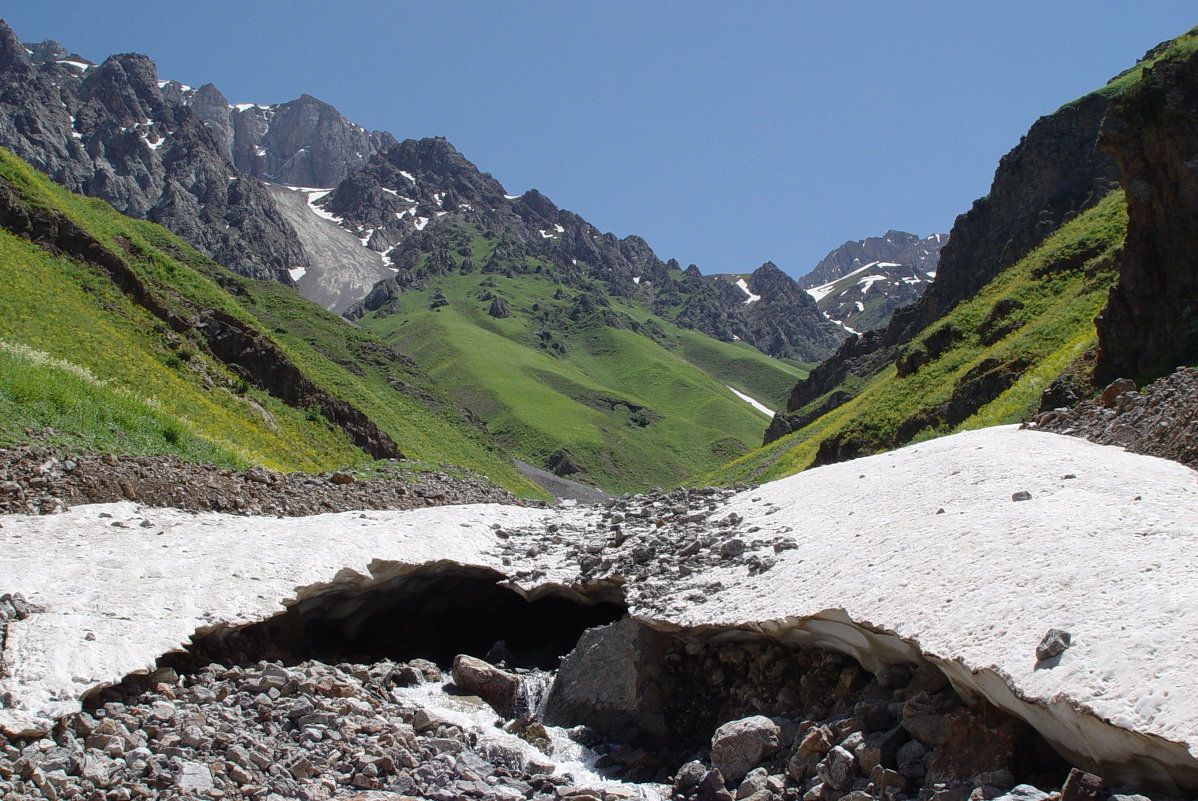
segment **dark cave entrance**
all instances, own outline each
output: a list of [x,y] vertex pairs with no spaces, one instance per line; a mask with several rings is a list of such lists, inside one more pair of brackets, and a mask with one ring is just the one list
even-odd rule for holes
[[163,658],[161,664],[185,669],[211,663],[246,664],[265,659],[294,663],[311,659],[331,664],[428,659],[446,669],[458,653],[484,658],[500,640],[510,652],[508,666],[551,670],[573,649],[583,631],[618,620],[628,612],[625,605],[606,598],[593,603],[550,594],[530,601],[499,583],[506,577],[494,571],[453,565],[424,567],[368,587],[335,590],[301,601],[274,618],[235,630],[223,630],[197,638],[186,654]]

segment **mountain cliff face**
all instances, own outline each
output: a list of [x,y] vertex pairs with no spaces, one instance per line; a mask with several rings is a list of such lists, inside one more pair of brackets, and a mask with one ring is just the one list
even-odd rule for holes
[[342,181],[354,170],[364,165],[373,154],[395,143],[395,138],[386,132],[368,131],[344,118],[334,107],[307,94],[295,100],[276,105],[230,104],[215,86],[209,83],[196,90],[171,81],[163,89],[174,103],[191,107],[204,122],[229,158],[239,170],[258,178],[282,184],[316,188],[330,188]]
[[222,264],[244,275],[290,282],[288,271],[308,264],[294,230],[283,220],[260,182],[237,172],[200,118],[188,107],[174,103],[160,88],[154,63],[142,55],[121,54],[94,65],[71,55],[52,41],[27,49],[6,25],[0,22],[0,144],[72,191],[103,199],[123,213],[163,224]]
[[305,296],[338,313],[369,295],[374,284],[393,277],[396,291],[419,287],[449,267],[448,248],[464,248],[462,230],[499,239],[490,261],[542,259],[561,284],[578,287],[597,281],[609,298],[633,298],[683,325],[728,341],[743,340],[773,355],[812,363],[830,354],[845,336],[778,274],[757,278],[772,289],[751,301],[719,279],[686,273],[675,263],[662,262],[641,237],[605,234],[574,213],[560,209],[536,189],[514,197],[441,138],[398,141],[386,132],[368,131],[346,120],[333,107],[308,95],[277,105],[231,104],[212,83],[196,88],[158,79],[154,63],[142,55],[117,55],[97,66],[49,41],[29,48],[0,22],[0,143],[69,189],[106,200],[123,213],[161,223],[227,267],[243,275],[296,284]]
[[1119,264],[1119,279],[1097,323],[1100,344],[1094,380],[1101,385],[1120,376],[1144,380],[1198,360],[1198,188],[1198,53],[1161,62],[1144,71],[1143,78],[1117,102],[1103,124],[1101,144],[1119,163],[1119,179],[1127,196],[1128,233]]

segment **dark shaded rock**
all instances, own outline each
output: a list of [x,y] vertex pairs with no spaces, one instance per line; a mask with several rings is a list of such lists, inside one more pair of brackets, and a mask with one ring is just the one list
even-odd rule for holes
[[1036,658],[1042,661],[1060,655],[1072,645],[1072,637],[1070,633],[1061,629],[1050,628],[1036,648]]
[[489,315],[494,318],[507,318],[510,314],[510,310],[506,301],[501,296],[495,296],[488,311]]
[[560,449],[551,453],[546,462],[546,467],[554,474],[560,477],[574,474],[584,472],[582,468],[574,461],[568,451]]
[[1124,247],[1118,259],[1119,279],[1095,325],[1100,339],[1094,381],[1100,385],[1122,375],[1140,379],[1155,377],[1181,364],[1193,364],[1198,358],[1198,272],[1192,255],[1198,244],[1198,174],[1193,167],[1198,160],[1198,54],[1192,53],[1155,63],[1113,106],[1102,127],[1102,147],[1118,161],[1120,183],[1126,192],[1128,227]]
[[1073,768],[1061,790],[1061,801],[1093,801],[1099,797],[1103,789],[1103,780],[1098,776]]
[[1135,392],[1137,388],[1135,382],[1130,379],[1124,378],[1118,378],[1105,387],[1099,397],[1098,402],[1105,408],[1114,408],[1119,398],[1119,396],[1127,392]]
[[583,634],[574,650],[564,658],[545,704],[543,719],[549,725],[570,726],[585,725],[595,730],[631,740],[659,741],[672,735],[663,716],[665,670],[663,657],[670,638],[630,619],[625,619],[609,625],[589,630]]

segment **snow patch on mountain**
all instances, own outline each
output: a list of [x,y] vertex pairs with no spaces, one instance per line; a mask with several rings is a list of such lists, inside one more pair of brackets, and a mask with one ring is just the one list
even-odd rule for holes
[[751,406],[765,415],[772,418],[776,412],[755,399],[741,392],[730,386],[724,385],[740,399],[751,405]]
[[744,278],[740,278],[734,283],[747,295],[747,299],[744,302],[745,305],[750,304],[761,299],[761,296],[753,293],[748,286],[747,282]]

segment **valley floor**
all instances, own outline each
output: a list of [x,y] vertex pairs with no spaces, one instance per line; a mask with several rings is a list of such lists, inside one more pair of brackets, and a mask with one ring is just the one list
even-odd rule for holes
[[[867,672],[844,675],[858,704],[874,697],[909,738],[928,714],[941,723],[1007,731],[990,714],[1037,732],[1073,765],[1101,774],[1111,786],[1137,786],[1172,795],[1198,790],[1198,677],[1194,673],[1198,594],[1191,592],[1198,527],[1198,480],[1188,467],[1066,437],[1003,426],[956,435],[742,490],[679,490],[606,501],[603,506],[551,509],[488,504],[276,518],[150,508],[131,502],[80,506],[55,515],[6,515],[0,533],[5,558],[0,589],[22,595],[32,606],[8,616],[0,673],[0,723],[8,736],[7,758],[32,775],[33,755],[53,751],[54,719],[75,720],[83,699],[131,674],[150,671],[164,654],[221,642],[265,621],[281,647],[290,631],[361,632],[397,598],[417,605],[393,620],[429,622],[439,637],[502,605],[500,581],[528,600],[586,602],[610,621],[627,612],[647,637],[669,637],[672,671],[718,646],[741,643],[740,656],[709,653],[724,675],[777,658],[770,649],[832,649]],[[1004,793],[1029,773],[1013,762],[1009,776],[964,775],[947,740],[920,734],[920,773],[870,774],[861,756],[885,733],[874,724],[838,724],[868,710],[789,707],[785,712],[827,725],[830,741],[809,765],[792,756],[810,738],[756,721],[741,726],[779,742],[748,760],[765,769],[760,798],[841,798],[895,780],[887,798],[917,794],[937,777]],[[601,647],[605,660],[586,677],[608,708],[623,697],[610,682],[639,658],[625,640]],[[718,749],[694,752],[704,763],[678,770],[675,797],[693,797],[713,765],[735,775]],[[210,776],[180,756],[157,775],[164,794],[180,789],[180,776]],[[324,667],[309,664],[284,680],[300,683],[343,671],[366,684],[372,668]],[[185,696],[225,680],[261,682],[273,669],[259,664],[254,673],[185,680]],[[946,678],[958,696],[918,695],[909,671]],[[551,632],[580,614],[559,609],[516,635]],[[331,776],[335,789],[318,790],[320,770],[300,780],[317,798],[364,788]],[[1037,652],[1050,628],[1069,633],[1064,650]],[[127,697],[129,713],[179,689]],[[241,649],[239,661],[288,656],[286,651]],[[437,623],[451,599],[458,606],[454,626]],[[894,690],[883,678],[905,664],[908,675]],[[993,710],[970,719],[961,700]],[[158,759],[143,746],[124,763]],[[563,793],[529,783],[529,797]]]

